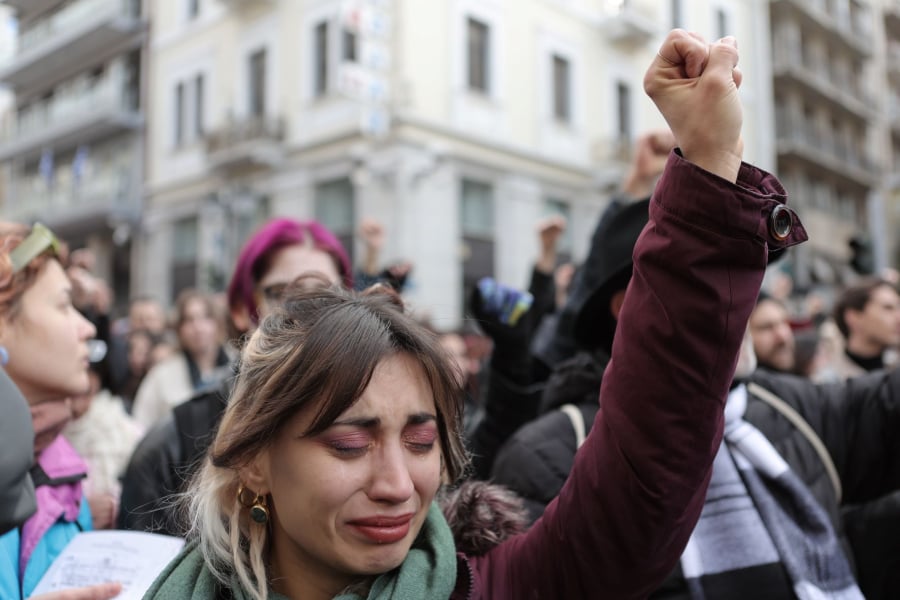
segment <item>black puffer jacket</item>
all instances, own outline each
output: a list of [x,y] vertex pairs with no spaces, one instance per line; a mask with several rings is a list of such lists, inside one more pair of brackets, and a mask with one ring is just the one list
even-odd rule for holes
[[559,492],[566,480],[573,464],[576,447],[576,438],[572,423],[567,415],[558,409],[565,404],[572,404],[581,410],[585,426],[585,434],[589,431],[599,407],[598,397],[604,367],[608,359],[599,352],[593,355],[586,352],[579,353],[560,364],[548,380],[543,393],[541,408],[542,416],[519,429],[500,450],[494,463],[491,476],[493,482],[507,487],[523,497],[530,523],[543,514],[544,508]]

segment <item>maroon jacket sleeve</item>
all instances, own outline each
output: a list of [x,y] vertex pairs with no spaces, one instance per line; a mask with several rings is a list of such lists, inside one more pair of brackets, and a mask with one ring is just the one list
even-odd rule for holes
[[673,153],[650,204],[650,220],[634,250],[634,273],[619,320],[612,355],[600,388],[603,406],[562,491],[529,532],[511,539],[484,556],[468,559],[473,578],[472,598],[645,598],[674,567],[698,518],[707,487],[713,458],[722,435],[722,411],[749,315],[755,303],[766,265],[768,249],[802,242],[807,236],[795,216],[791,235],[779,242],[769,231],[769,216],[785,199],[784,190],[775,178],[746,164],[742,166],[737,185],[706,172]]

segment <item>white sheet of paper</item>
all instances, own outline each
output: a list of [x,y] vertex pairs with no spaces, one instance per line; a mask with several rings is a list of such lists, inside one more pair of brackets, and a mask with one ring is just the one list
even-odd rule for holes
[[37,594],[110,582],[120,582],[124,588],[115,600],[140,600],[162,570],[180,551],[185,543],[182,538],[135,531],[104,530],[81,533],[74,538],[52,564],[32,593]]

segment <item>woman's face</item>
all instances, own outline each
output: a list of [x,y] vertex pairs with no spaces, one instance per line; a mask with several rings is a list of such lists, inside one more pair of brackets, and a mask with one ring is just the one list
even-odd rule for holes
[[270,266],[257,285],[260,298],[258,309],[259,318],[262,319],[274,310],[274,304],[280,301],[279,297],[287,286],[297,278],[306,273],[318,273],[326,277],[331,283],[336,284],[341,281],[341,276],[331,255],[320,249],[302,244],[294,244],[280,249],[273,255]]
[[49,260],[39,273],[32,286],[22,294],[18,314],[12,320],[7,316],[0,317],[0,343],[9,351],[9,361],[5,369],[32,406],[49,401],[61,401],[68,397],[84,393],[89,388],[87,339],[95,337],[95,327],[77,311],[71,302],[71,284],[58,261]]
[[210,313],[207,303],[198,297],[185,302],[182,318],[178,330],[179,343],[190,355],[196,357],[210,354],[215,352],[219,344],[219,327],[214,315]]
[[[316,272],[321,274],[334,284],[340,283],[342,279],[334,259],[325,251],[302,244],[294,244],[280,248],[274,253],[267,270],[256,284],[255,292],[258,318],[262,320],[272,312],[281,301],[281,297],[288,285],[300,276],[307,273]],[[231,308],[231,317],[236,328],[241,331],[249,331],[255,328],[250,318],[249,309],[242,304]]]
[[273,548],[272,561],[276,576],[296,577],[337,592],[369,575],[385,573],[401,564],[419,532],[441,480],[441,450],[433,394],[416,359],[400,353],[383,360],[375,369],[372,379],[360,399],[323,432],[307,438],[302,435],[311,423],[315,409],[309,407],[295,416],[257,463],[265,479],[261,491],[271,494]]

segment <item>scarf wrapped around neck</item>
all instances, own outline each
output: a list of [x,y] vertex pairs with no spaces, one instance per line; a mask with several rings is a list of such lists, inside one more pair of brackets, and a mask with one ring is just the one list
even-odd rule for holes
[[[397,568],[376,578],[371,586],[367,596],[347,592],[338,594],[333,600],[399,600],[413,598],[446,599],[450,597],[456,584],[457,567],[456,548],[451,531],[437,503],[432,503],[422,528],[403,563]],[[195,541],[187,545],[185,549],[160,575],[145,596],[143,600],[160,600],[168,598],[181,598],[192,600],[210,600],[222,597],[220,591],[226,587],[233,600],[250,600],[251,595],[242,588],[236,575],[232,575],[228,587],[216,580],[206,565],[198,545]],[[269,600],[287,600],[285,596],[269,590]]]
[[743,384],[731,391],[725,410],[725,434],[713,466],[713,472],[701,517],[681,558],[681,564],[692,600],[719,598],[796,598],[800,600],[863,600],[827,514],[806,486],[761,432],[743,418],[747,403],[747,390]]

